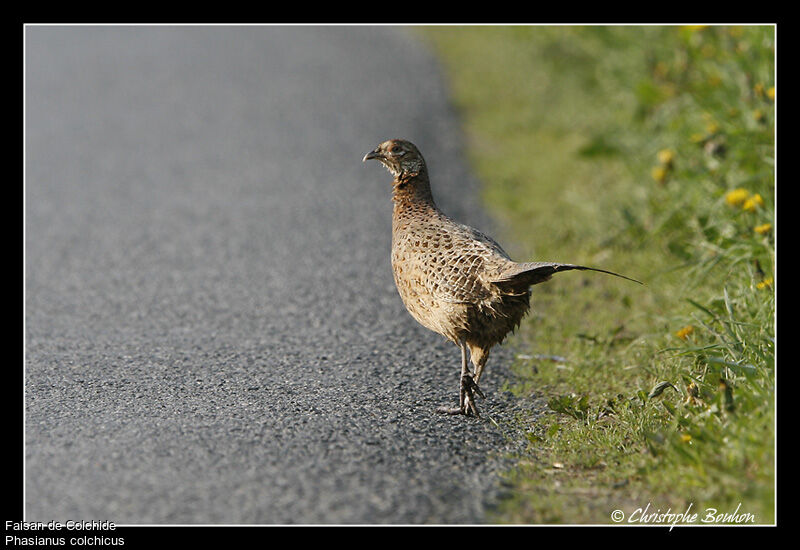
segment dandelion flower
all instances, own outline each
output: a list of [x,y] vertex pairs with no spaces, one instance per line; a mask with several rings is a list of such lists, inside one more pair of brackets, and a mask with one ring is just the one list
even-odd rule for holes
[[687,443],[691,442],[692,438],[690,434],[683,433],[680,437],[682,442]]
[[770,277],[763,280],[756,284],[757,289],[763,289],[768,287],[772,287],[773,279],[774,278]]
[[657,157],[659,162],[663,165],[667,166],[671,166],[673,162],[675,155],[674,151],[670,149],[663,149],[657,153]]
[[718,132],[719,130],[719,125],[716,121],[712,120],[709,120],[706,124],[706,130],[708,134],[714,134]]
[[675,335],[679,338],[685,340],[694,332],[694,330],[693,326],[689,325],[687,325],[681,329],[676,332]]
[[750,195],[746,189],[741,188],[728,191],[725,195],[725,199],[728,204],[732,206],[738,206],[742,204],[747,200]]
[[663,166],[656,166],[652,168],[651,173],[652,176],[657,182],[662,183],[666,180],[667,174],[667,169]]
[[772,87],[768,88],[766,94],[769,100],[774,101],[775,97],[775,89],[773,85]]
[[687,393],[687,397],[685,401],[685,404],[691,405],[695,406],[704,404],[699,398],[699,389],[695,383],[696,382],[691,382],[686,388]]
[[655,64],[653,70],[654,76],[662,78],[666,77],[668,75],[669,69],[668,65],[664,61],[660,61]]
[[742,207],[745,211],[752,212],[764,204],[762,197],[757,193],[752,196],[746,199],[742,205]]
[[757,83],[754,87],[754,91],[755,95],[759,97],[763,97],[764,95],[764,85],[761,83]]
[[743,34],[743,28],[739,26],[733,26],[735,27],[730,27],[728,30],[730,36],[737,38],[742,36]]
[[771,226],[772,227],[770,223],[764,223],[766,224],[759,225],[754,227],[754,231],[759,234],[763,235],[767,233],[771,230]]

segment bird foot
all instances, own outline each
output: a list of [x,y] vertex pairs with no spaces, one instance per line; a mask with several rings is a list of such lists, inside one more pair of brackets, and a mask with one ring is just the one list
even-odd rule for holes
[[435,410],[440,413],[452,415],[461,414],[467,416],[473,414],[477,417],[481,416],[475,403],[475,396],[476,394],[485,400],[485,395],[479,387],[474,381],[471,375],[466,374],[461,377],[460,397],[461,405],[454,408],[442,406]]

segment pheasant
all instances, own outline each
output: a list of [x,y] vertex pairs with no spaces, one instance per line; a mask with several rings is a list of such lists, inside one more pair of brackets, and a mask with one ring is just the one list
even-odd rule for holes
[[[373,159],[382,163],[394,177],[392,191],[393,207],[391,261],[396,287],[407,310],[416,321],[459,346],[461,353],[461,370],[458,407],[441,407],[436,410],[441,413],[479,416],[475,395],[486,398],[478,384],[492,348],[517,328],[530,307],[531,286],[549,280],[554,273],[571,270],[592,270],[639,282],[610,271],[577,265],[552,262],[515,263],[497,242],[474,228],[458,223],[447,216],[437,207],[432,196],[426,163],[415,145],[406,140],[392,139],[382,143],[363,157],[362,162]],[[474,372],[470,370],[467,358],[468,349]]]

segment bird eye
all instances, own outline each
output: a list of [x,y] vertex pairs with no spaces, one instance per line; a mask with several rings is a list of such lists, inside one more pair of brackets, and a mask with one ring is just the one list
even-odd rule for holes
[[389,151],[392,153],[397,154],[402,152],[402,147],[398,145],[394,145],[390,147]]

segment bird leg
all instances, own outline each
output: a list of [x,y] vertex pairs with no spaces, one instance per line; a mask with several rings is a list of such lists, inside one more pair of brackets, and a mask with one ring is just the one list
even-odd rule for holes
[[471,361],[474,366],[474,372],[473,379],[476,385],[478,384],[483,372],[489,356],[489,348],[480,347],[476,344],[468,345],[470,351]]
[[473,379],[469,373],[461,377],[461,390],[464,394],[464,405],[462,405],[463,413],[469,416],[472,412],[476,417],[480,416],[475,403],[475,394],[479,395],[481,398],[485,399],[485,396]]
[[464,339],[460,344],[462,355],[462,364],[460,382],[459,398],[460,403],[458,408],[438,407],[437,412],[448,414],[461,414],[468,415],[473,414],[479,418],[479,413],[475,403],[475,393],[485,400],[485,396],[473,379],[468,366],[467,355],[467,346]]

